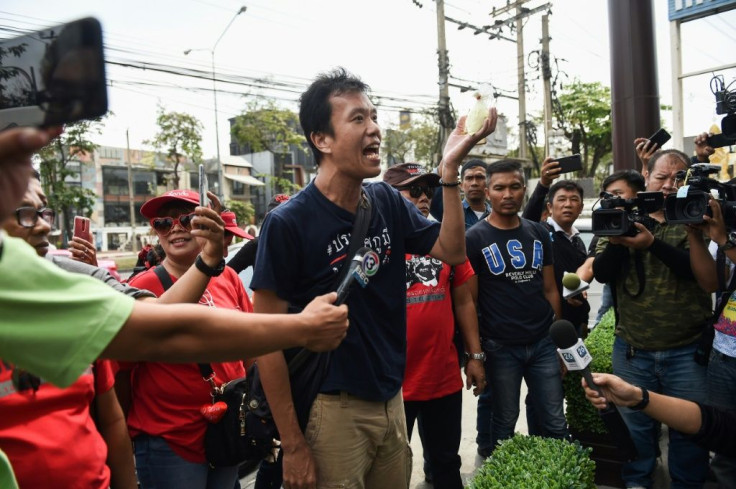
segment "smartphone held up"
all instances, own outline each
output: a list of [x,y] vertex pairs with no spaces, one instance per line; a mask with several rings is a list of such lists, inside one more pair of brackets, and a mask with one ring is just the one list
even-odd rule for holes
[[73,236],[81,238],[89,242],[93,242],[90,226],[91,222],[89,218],[81,216],[75,216],[74,221]]
[[99,117],[106,113],[108,106],[101,25],[95,18],[86,18],[0,42],[0,130],[21,126],[47,127]]

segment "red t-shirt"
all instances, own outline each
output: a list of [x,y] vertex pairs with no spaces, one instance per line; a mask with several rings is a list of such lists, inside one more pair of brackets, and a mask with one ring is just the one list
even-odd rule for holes
[[[151,362],[134,363],[131,374],[131,404],[127,421],[132,438],[143,433],[164,438],[174,452],[186,460],[196,463],[205,463],[204,440],[207,423],[200,411],[201,406],[211,403],[210,386],[204,381],[196,363],[170,364]],[[199,303],[208,306],[252,312],[252,305],[237,274],[226,266],[225,271],[219,276],[211,279]],[[211,363],[218,385],[246,375],[242,362]],[[150,269],[131,278],[130,285],[151,291],[158,296],[163,295],[164,289],[154,270]],[[121,362],[121,370],[131,367]]]
[[96,428],[90,413],[90,404],[95,396],[95,384],[101,393],[112,388],[114,379],[108,362],[96,361],[95,376],[90,366],[69,388],[61,389],[43,381],[35,394],[31,388],[17,393],[11,382],[12,366],[0,360],[0,448],[8,455],[20,488],[37,488],[60,487],[72,489],[107,489],[110,483],[110,473],[106,464],[107,446]]
[[462,389],[463,382],[460,373],[456,348],[453,342],[455,325],[452,307],[451,287],[460,286],[475,274],[468,260],[463,265],[455,266],[451,285],[450,278],[452,267],[432,257],[406,254],[407,274],[407,352],[405,376],[402,388],[404,401],[422,401],[443,397]]

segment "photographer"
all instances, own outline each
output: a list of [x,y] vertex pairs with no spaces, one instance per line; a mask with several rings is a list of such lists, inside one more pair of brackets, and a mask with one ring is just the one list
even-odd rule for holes
[[[704,335],[703,352],[707,354],[707,402],[714,407],[726,410],[733,410],[736,406],[736,283],[733,273],[733,264],[736,260],[736,240],[731,228],[726,226],[721,206],[717,200],[711,199],[709,203],[711,216],[703,216],[704,223],[699,226],[688,226],[688,234],[692,267],[702,287],[709,292],[717,291],[716,313],[713,318],[713,324]],[[711,461],[711,469],[722,487],[736,487],[736,452],[730,456],[718,453]],[[704,232],[711,239],[710,246],[706,245],[703,236]]]
[[[656,392],[700,402],[705,402],[705,368],[695,362],[693,357],[705,323],[710,315],[710,297],[698,285],[690,265],[688,239],[684,227],[666,224],[663,211],[650,212],[646,227],[641,221],[633,223],[639,232],[633,236],[614,236],[600,239],[593,265],[594,276],[601,283],[612,283],[617,324],[613,355],[613,372],[628,381]],[[628,487],[651,487],[657,452],[657,424],[643,413],[623,409],[621,413],[628,426],[639,454],[638,458],[624,465],[622,477]],[[675,430],[671,430],[668,463],[673,486],[700,487],[708,474],[708,453]],[[645,180],[647,192],[662,191],[665,196],[675,192],[676,173],[688,167],[689,157],[675,149],[655,152],[649,160]]]

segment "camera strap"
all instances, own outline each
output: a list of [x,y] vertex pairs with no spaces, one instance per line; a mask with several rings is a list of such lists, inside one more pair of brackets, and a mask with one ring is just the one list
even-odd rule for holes
[[630,260],[626,260],[624,264],[624,274],[623,289],[625,293],[633,299],[638,298],[643,293],[645,285],[645,276],[644,271],[642,251],[638,250],[634,250],[634,263],[638,281],[638,291],[633,295],[629,290],[626,284],[626,278],[630,269]]

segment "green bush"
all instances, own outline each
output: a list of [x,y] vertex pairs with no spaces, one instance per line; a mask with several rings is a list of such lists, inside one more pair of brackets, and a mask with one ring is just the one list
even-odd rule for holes
[[492,455],[478,470],[473,478],[469,482],[468,489],[594,489],[595,464],[590,458],[591,449],[582,447],[578,442],[572,443],[564,440],[521,435],[517,433],[514,437],[501,442]]
[[[566,419],[571,429],[581,432],[588,432],[606,435],[607,431],[596,410],[586,399],[581,384],[582,375],[578,372],[569,372],[563,380],[566,404]],[[611,308],[606,314],[596,328],[594,328],[586,339],[585,344],[592,357],[589,367],[592,372],[612,373],[612,355],[615,325],[614,312]]]

